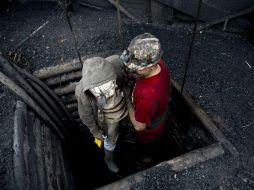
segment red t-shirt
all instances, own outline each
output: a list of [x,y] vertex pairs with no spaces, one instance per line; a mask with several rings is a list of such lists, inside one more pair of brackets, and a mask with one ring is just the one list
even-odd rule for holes
[[148,127],[151,126],[151,122],[157,119],[165,112],[168,107],[168,103],[170,99],[170,72],[163,60],[159,60],[157,64],[161,67],[161,71],[158,74],[148,78],[141,78],[136,81],[135,87],[133,91],[133,103],[135,110],[135,117],[136,121],[147,124],[147,126],[145,130],[137,132],[139,140],[143,143],[149,143],[153,142],[163,134],[166,124],[165,122],[164,122],[154,129]]

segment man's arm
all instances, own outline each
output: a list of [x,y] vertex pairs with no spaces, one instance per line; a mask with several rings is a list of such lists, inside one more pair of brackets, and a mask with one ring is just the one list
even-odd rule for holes
[[135,116],[135,110],[131,102],[129,101],[128,100],[127,105],[129,114],[130,120],[132,124],[135,129],[135,130],[140,131],[145,130],[146,128],[146,124],[144,123],[142,123],[138,121],[136,121]]
[[130,88],[126,86],[123,88],[123,92],[127,106],[128,111],[130,120],[132,124],[135,129],[135,130],[140,131],[145,130],[146,128],[146,124],[144,123],[142,123],[138,121],[136,121],[135,116],[135,110],[132,103],[130,99]]
[[[93,115],[93,111],[91,107],[87,101],[87,104],[85,105],[83,104],[80,98],[78,98],[78,111],[80,118],[85,125],[89,128],[90,132],[94,137],[95,138],[102,140],[103,140],[102,135],[102,131],[98,126],[95,120],[95,116]],[[83,98],[86,98],[84,94]]]

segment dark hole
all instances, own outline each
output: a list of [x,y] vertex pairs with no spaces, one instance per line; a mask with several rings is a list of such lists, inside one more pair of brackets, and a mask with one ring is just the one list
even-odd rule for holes
[[[67,159],[70,164],[74,180],[75,183],[78,189],[93,189],[121,179],[122,178],[135,173],[146,168],[138,167],[136,165],[136,146],[133,135],[133,130],[127,126],[122,126],[120,130],[121,131],[115,152],[115,159],[120,169],[119,174],[114,174],[109,171],[104,163],[104,154],[102,149],[98,148],[94,142],[94,140],[88,131],[84,128],[77,138],[78,138],[80,143],[77,145],[76,150],[72,150],[71,152],[66,152]],[[162,161],[168,160],[185,153],[211,144],[215,141],[202,125],[200,121],[193,115],[179,92],[174,87],[172,90],[172,99],[169,106],[169,123],[165,140],[157,151],[156,161],[153,165],[157,164]]]

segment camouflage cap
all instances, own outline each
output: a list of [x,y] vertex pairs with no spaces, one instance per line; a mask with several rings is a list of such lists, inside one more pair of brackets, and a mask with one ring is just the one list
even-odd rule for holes
[[130,43],[128,50],[127,50],[123,53],[121,57],[128,68],[132,70],[139,70],[152,66],[157,63],[157,61],[161,58],[162,54],[161,46],[158,38],[149,33],[145,33],[135,37]]

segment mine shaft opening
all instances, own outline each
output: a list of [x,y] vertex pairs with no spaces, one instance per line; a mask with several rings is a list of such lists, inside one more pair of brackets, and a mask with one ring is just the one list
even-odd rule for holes
[[[76,85],[81,77],[81,66],[76,59],[68,63],[40,70],[33,74],[39,78],[51,88],[61,99],[77,124],[78,131],[76,138],[80,142],[76,147],[72,147],[71,151],[66,149],[63,154],[64,160],[69,164],[74,181],[78,189],[92,189],[104,186],[107,184],[115,182],[127,176],[135,174],[145,168],[137,167],[136,163],[137,159],[135,149],[135,140],[133,140],[133,127],[129,126],[120,126],[120,134],[115,151],[115,160],[120,169],[119,174],[114,174],[109,171],[104,161],[104,151],[94,143],[94,139],[86,126],[84,126],[78,115],[77,102],[74,93]],[[164,161],[168,161],[199,149],[205,149],[211,145],[217,147],[217,137],[213,133],[211,129],[206,126],[200,117],[192,108],[196,106],[195,102],[190,104],[188,98],[180,93],[180,87],[173,79],[171,82],[171,99],[168,112],[169,122],[166,133],[166,140],[161,148],[163,148],[160,153],[151,167]],[[98,54],[103,58],[116,52],[106,52]],[[81,58],[85,60],[88,56]],[[208,155],[205,157],[210,159]],[[189,162],[197,162],[193,160]],[[206,119],[209,118],[206,114]],[[208,148],[206,152],[210,151]]]
[[[78,147],[78,154],[74,154],[66,152],[67,159],[70,163],[74,180],[78,189],[93,189],[119,180],[125,177],[145,169],[141,167],[137,167],[137,160],[135,150],[135,142],[134,142],[131,129],[127,127],[120,129],[120,134],[115,152],[115,159],[120,169],[119,174],[114,174],[109,171],[104,163],[104,151],[96,146],[92,137],[87,131],[85,126],[80,126],[81,128],[80,138],[84,140],[82,145]],[[169,160],[176,157],[193,150],[208,146],[216,142],[210,134],[195,115],[193,115],[180,92],[174,87],[172,87],[172,98],[169,105],[169,124],[167,128],[166,140],[163,145],[162,150],[158,151],[162,154],[156,157],[156,162],[152,164],[155,165],[163,161]]]

